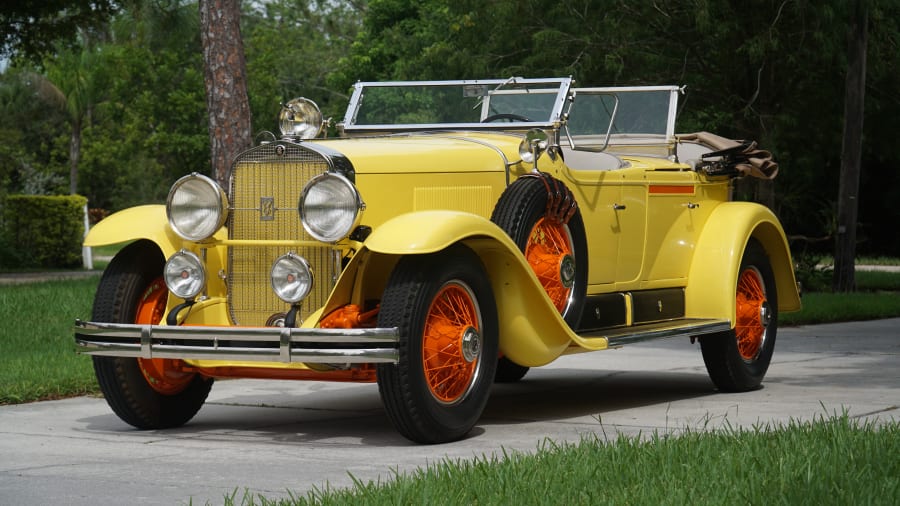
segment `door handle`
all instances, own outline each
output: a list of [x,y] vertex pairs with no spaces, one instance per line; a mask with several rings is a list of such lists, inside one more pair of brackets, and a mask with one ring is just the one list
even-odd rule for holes
[[620,210],[625,210],[627,205],[615,203],[613,205],[613,209],[617,211]]

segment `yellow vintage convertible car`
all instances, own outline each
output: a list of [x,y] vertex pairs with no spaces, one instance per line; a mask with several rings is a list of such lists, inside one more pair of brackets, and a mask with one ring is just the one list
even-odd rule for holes
[[75,321],[76,349],[92,355],[98,382],[111,408],[122,420],[138,428],[165,428],[186,424],[202,406],[216,377],[377,382],[387,414],[400,434],[419,443],[438,443],[463,438],[479,420],[494,381],[519,381],[530,368],[545,365],[565,354],[603,350],[649,339],[679,337],[699,340],[709,376],[720,391],[744,391],[759,387],[773,355],[779,312],[799,310],[800,302],[785,235],[775,215],[762,205],[732,201],[732,180],[741,176],[774,177],[778,166],[753,143],[731,141],[708,133],[674,134],[679,87],[575,88],[570,78],[535,79],[513,78],[490,80],[357,83],[336,138],[324,138],[322,114],[313,102],[301,98],[285,103],[279,119],[281,136],[272,134],[234,160],[227,189],[196,172],[173,183],[166,205],[142,206],[116,213],[92,228],[85,246],[130,242],[112,259],[99,284],[90,321]]

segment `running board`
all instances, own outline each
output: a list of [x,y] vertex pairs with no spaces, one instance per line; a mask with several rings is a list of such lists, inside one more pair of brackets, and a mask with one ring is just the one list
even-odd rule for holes
[[665,338],[680,337],[688,337],[727,331],[731,329],[731,323],[726,320],[704,319],[681,319],[669,321],[622,327],[579,333],[580,337],[588,339],[605,338],[608,342],[608,347],[616,347],[639,342]]

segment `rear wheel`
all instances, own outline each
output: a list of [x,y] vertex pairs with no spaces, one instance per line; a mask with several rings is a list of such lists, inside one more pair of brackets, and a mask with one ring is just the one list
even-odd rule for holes
[[[563,183],[546,175],[541,177],[523,177],[509,186],[501,196],[490,219],[507,233],[521,250],[551,301],[571,328],[576,328],[584,306],[587,280],[587,249],[583,221],[578,207],[566,221],[555,215],[553,211],[564,207],[561,202],[548,202],[554,190],[560,194],[569,193]],[[525,376],[529,368],[518,364],[500,356],[496,378],[497,382],[514,382]],[[555,190],[549,185],[558,185]]]
[[497,346],[497,314],[491,286],[479,258],[468,248],[457,246],[444,252],[430,255],[406,257],[400,260],[392,273],[382,299],[378,327],[396,327],[400,328],[399,363],[378,366],[378,385],[388,416],[399,432],[410,440],[421,443],[443,443],[464,437],[479,419],[487,402],[496,366]]
[[725,332],[703,336],[700,340],[704,361],[710,377],[718,389],[725,392],[738,392],[751,390],[759,387],[768,369],[774,349],[778,321],[776,284],[768,257],[759,242],[752,240],[747,246],[742,259],[736,290],[736,319],[734,329]]
[[[185,369],[181,360],[94,356],[93,363],[99,385],[109,405],[122,420],[140,429],[154,429],[176,427],[184,424],[194,416],[205,401],[213,381]],[[131,244],[118,253],[106,269],[98,287],[94,302],[93,319],[100,322],[156,324],[163,319],[168,293],[162,277],[164,259],[158,248],[151,242],[142,240]]]

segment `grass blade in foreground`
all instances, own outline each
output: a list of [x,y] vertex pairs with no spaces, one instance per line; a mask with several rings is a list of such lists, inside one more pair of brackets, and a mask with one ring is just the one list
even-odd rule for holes
[[[285,505],[326,504],[382,505],[405,504],[726,504],[895,504],[900,491],[900,422],[894,421],[881,425],[860,422],[845,415],[808,422],[793,421],[785,427],[765,426],[747,430],[730,428],[709,432],[687,430],[676,436],[655,435],[642,439],[622,437],[608,443],[598,437],[575,444],[545,443],[535,455],[515,454],[471,460],[445,461],[385,483],[358,481],[354,490],[314,490],[305,496],[292,495],[290,500],[271,501],[262,496],[244,495],[241,504]],[[226,497],[226,504],[234,504],[235,496]]]

